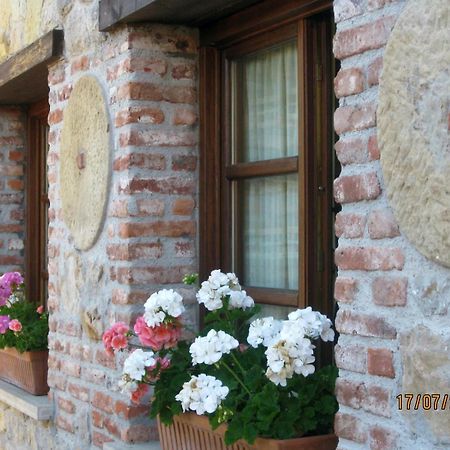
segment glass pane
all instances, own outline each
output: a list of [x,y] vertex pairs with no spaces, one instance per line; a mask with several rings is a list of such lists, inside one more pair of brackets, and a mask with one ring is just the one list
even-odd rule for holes
[[236,182],[237,186],[237,197],[239,216],[235,219],[237,241],[240,248],[235,249],[235,254],[239,259],[239,275],[244,285],[248,286],[290,289],[298,289],[298,174],[293,174],[276,176],[256,178]]
[[294,156],[298,155],[298,136],[297,132],[298,116],[297,71],[297,46],[295,40],[238,59],[232,62],[232,76],[233,146],[234,162],[246,162]]

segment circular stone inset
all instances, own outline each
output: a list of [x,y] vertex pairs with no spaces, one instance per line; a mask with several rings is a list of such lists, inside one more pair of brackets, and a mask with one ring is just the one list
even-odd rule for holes
[[75,246],[81,250],[86,250],[92,247],[99,235],[103,225],[107,200],[110,175],[110,152],[109,125],[107,111],[101,87],[97,80],[92,76],[84,76],[75,85],[64,113],[64,122],[61,136],[60,175],[60,184],[62,208],[64,220],[74,239]]
[[450,115],[450,2],[446,0],[410,0],[397,22],[388,42],[383,60],[383,70],[380,86],[379,104],[377,116],[381,163],[388,197],[402,231],[421,253],[435,261],[450,268],[450,154],[449,141]]

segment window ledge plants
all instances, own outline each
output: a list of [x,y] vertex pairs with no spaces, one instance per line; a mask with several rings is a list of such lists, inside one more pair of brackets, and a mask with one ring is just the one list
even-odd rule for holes
[[0,277],[0,378],[21,388],[34,395],[45,395],[48,391],[47,379],[48,361],[48,317],[42,306],[36,307],[35,304],[25,301],[23,276],[17,272],[7,272]]
[[[233,449],[284,449],[301,448],[329,450],[336,448],[337,440],[332,433],[332,425],[337,406],[334,391],[337,370],[331,366],[315,370],[314,341],[332,341],[334,337],[330,319],[310,308],[294,310],[284,321],[269,317],[253,319],[259,308],[241,287],[235,275],[215,270],[201,286],[196,298],[208,309],[204,319],[204,328],[192,342],[181,340],[183,324],[181,318],[184,308],[181,295],[172,290],[162,290],[151,295],[145,305],[145,313],[135,321],[134,334],[125,323],[115,323],[102,337],[108,353],[128,348],[130,336],[136,335],[147,350],[138,347],[124,361],[123,374],[119,384],[123,391],[130,393],[133,401],[139,403],[153,385],[150,415],[159,419],[161,444],[164,450],[175,450],[170,442],[183,441],[199,450],[207,450],[212,447],[201,447],[203,433],[213,433],[205,442],[213,441],[219,450],[234,444]],[[196,281],[190,276],[184,279],[189,285]],[[319,442],[311,447],[311,440]],[[302,441],[307,443],[308,447],[302,447]],[[207,420],[195,416],[206,416]]]

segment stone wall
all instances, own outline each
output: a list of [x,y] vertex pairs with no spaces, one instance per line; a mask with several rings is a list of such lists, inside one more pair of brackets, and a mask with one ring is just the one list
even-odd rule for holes
[[20,108],[6,107],[0,107],[0,273],[11,270],[23,270],[24,242],[25,233],[24,220],[24,207],[25,203],[24,192],[24,178],[26,153],[25,144],[26,117]]
[[[416,195],[396,198],[396,202],[427,219],[428,226],[421,233],[449,235],[448,204],[443,203],[439,216],[421,196],[424,186],[413,170],[420,171],[427,152],[443,156],[436,164],[448,170],[444,152],[448,145],[448,94],[450,79],[448,71],[440,74],[446,88],[434,94],[437,101],[429,103],[426,110],[428,86],[416,82],[421,72],[432,73],[434,64],[414,63],[425,45],[442,32],[447,38],[440,39],[444,55],[449,55],[448,28],[449,2],[377,0],[334,0],[334,7],[337,30],[334,42],[334,53],[342,64],[335,80],[335,91],[340,103],[335,115],[335,128],[340,137],[335,148],[343,169],[335,184],[335,198],[343,207],[336,219],[336,233],[340,241],[335,257],[339,272],[335,288],[335,297],[339,304],[336,326],[340,334],[335,354],[340,373],[336,390],[341,407],[335,421],[340,450],[372,449],[370,450],[450,448],[450,418],[448,406],[443,404],[444,395],[450,393],[449,318],[450,271],[418,252],[420,245],[398,220],[404,213],[395,208],[391,200],[397,193],[387,190],[387,175],[381,168],[380,157],[395,186],[414,186]],[[421,400],[414,411],[417,394],[440,394],[436,409],[434,403],[428,411]],[[402,141],[412,144],[405,150],[415,162],[406,170],[394,152],[400,152]],[[393,73],[384,79],[383,64],[392,64],[392,54],[396,55],[396,90],[389,87],[393,81]],[[415,394],[411,407],[407,407],[405,396],[400,410],[397,395]],[[393,52],[393,47],[407,45],[412,35],[415,39],[409,52]],[[380,95],[390,90],[388,108],[378,108]],[[417,129],[417,116],[425,123],[419,130],[434,129],[434,138]],[[401,105],[411,104],[416,116],[409,118]],[[409,37],[400,31],[392,34],[393,27],[401,27],[413,33]],[[417,14],[413,22],[407,23],[405,12]],[[388,140],[380,123],[391,128]],[[410,138],[421,133],[421,145]],[[437,124],[437,117],[441,121],[441,109],[445,122]],[[398,115],[385,116],[395,109]],[[390,58],[386,61],[386,44]],[[444,191],[447,181],[440,185]],[[447,135],[447,140],[436,138]],[[437,22],[433,14],[441,17]]]

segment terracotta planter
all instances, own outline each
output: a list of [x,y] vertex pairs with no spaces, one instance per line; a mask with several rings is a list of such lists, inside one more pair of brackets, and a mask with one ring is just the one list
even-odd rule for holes
[[20,353],[14,348],[6,348],[0,350],[0,379],[4,380],[21,388],[34,395],[46,395],[49,390],[47,383],[48,359],[48,351],[36,351]]
[[223,425],[214,431],[211,430],[208,419],[203,416],[199,416],[195,414],[183,414],[178,416],[174,417],[174,423],[170,426],[166,426],[158,421],[158,425],[161,445],[163,450],[336,450],[338,439],[334,434],[319,436],[282,440],[258,438],[252,446],[243,441],[239,441],[231,446],[225,446],[223,438],[227,426]]

